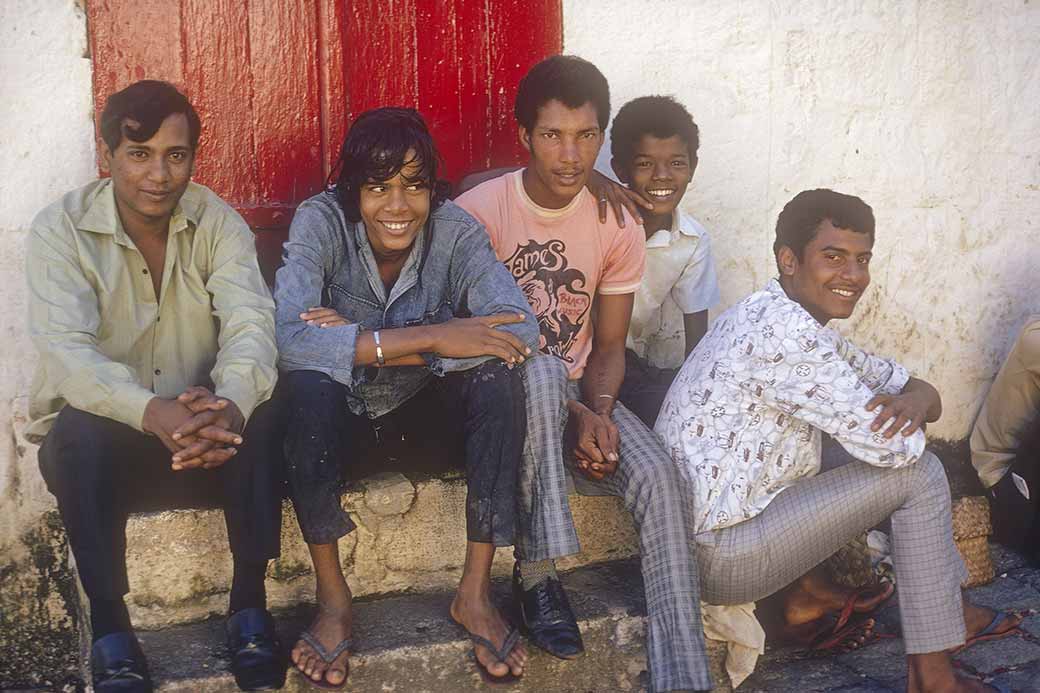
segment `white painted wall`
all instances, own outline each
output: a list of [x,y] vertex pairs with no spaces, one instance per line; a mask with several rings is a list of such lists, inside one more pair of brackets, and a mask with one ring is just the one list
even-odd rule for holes
[[25,326],[26,305],[24,243],[26,232],[36,212],[66,191],[83,184],[96,176],[91,85],[91,65],[88,54],[85,15],[75,0],[0,0],[0,209],[0,559],[18,558],[5,554],[18,532],[40,513],[54,505],[38,473],[33,449],[23,456],[17,453],[11,417],[23,408],[36,357]]
[[916,1],[718,0],[564,0],[564,50],[593,61],[609,79],[615,110],[631,98],[652,93],[673,94],[689,108],[702,130],[700,164],[683,206],[709,227],[719,268],[724,309],[775,275],[771,251],[776,217],[783,205],[803,188],[828,187],[858,195],[873,206],[878,222],[872,285],[849,324],[838,326],[863,346],[896,358],[942,391],[946,411],[929,436],[954,440],[965,438],[993,377],[1026,315],[1040,311],[1040,226],[1040,3],[1030,0],[920,0]]

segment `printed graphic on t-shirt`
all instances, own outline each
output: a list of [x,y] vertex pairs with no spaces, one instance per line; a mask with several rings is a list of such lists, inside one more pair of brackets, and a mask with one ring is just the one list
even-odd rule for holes
[[569,364],[575,362],[570,353],[585,322],[592,302],[590,294],[582,289],[588,285],[585,274],[579,270],[568,266],[565,243],[557,239],[552,239],[543,244],[533,240],[518,246],[514,253],[504,262],[521,288],[538,320],[540,332],[540,350],[544,353],[559,357]]

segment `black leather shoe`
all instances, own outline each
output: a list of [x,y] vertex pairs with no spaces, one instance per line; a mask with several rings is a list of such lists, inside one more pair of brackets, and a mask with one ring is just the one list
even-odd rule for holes
[[247,691],[280,689],[284,685],[286,669],[278,654],[279,648],[273,618],[269,612],[261,608],[247,608],[236,612],[228,618],[226,628],[229,648],[231,656],[231,669],[238,687],[242,690]]
[[580,631],[561,582],[557,579],[549,578],[529,590],[524,590],[521,582],[519,563],[515,563],[512,583],[514,596],[520,608],[522,629],[532,644],[561,659],[574,659],[583,653],[584,649]]
[[98,639],[92,646],[92,675],[94,691],[98,693],[153,693],[153,686],[149,674],[145,657],[134,634],[126,631],[109,634]]

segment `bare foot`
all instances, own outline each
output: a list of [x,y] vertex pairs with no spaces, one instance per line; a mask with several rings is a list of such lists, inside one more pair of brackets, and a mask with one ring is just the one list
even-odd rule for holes
[[[480,636],[501,647],[511,628],[486,594],[478,598],[467,598],[457,594],[450,608],[451,617],[459,623],[469,632]],[[483,646],[474,643],[474,651],[478,660],[492,677],[501,678],[511,673],[515,676],[522,676],[528,655],[523,645],[518,641],[507,656],[504,662],[498,660],[496,655]]]
[[[319,611],[307,631],[330,653],[345,639],[350,638],[352,630],[352,616],[349,598],[346,603],[332,606],[323,603],[319,599]],[[301,639],[297,641],[291,653],[291,659],[298,669],[314,681],[324,681],[334,686],[339,686],[346,680],[349,669],[348,661],[349,651],[343,652],[330,663],[326,663],[320,655],[307,643]]]
[[[968,638],[975,637],[990,625],[997,615],[996,611],[971,604],[964,600],[964,617]],[[996,628],[992,635],[1001,636],[1019,627],[1024,619],[1024,614],[1008,612],[1007,616]]]
[[[834,584],[814,570],[801,578],[789,587],[784,599],[784,619],[787,627],[791,628],[818,620],[826,614],[840,611],[858,590]],[[853,611],[857,613],[868,613],[872,611],[892,594],[894,587],[891,583],[885,582],[875,588],[865,591],[854,602]]]

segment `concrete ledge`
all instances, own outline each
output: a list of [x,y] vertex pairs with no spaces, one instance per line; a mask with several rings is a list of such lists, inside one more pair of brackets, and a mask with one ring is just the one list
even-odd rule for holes
[[[358,601],[355,613],[355,640],[358,652],[352,657],[347,691],[407,691],[411,693],[438,693],[487,690],[475,669],[471,645],[461,629],[452,625],[446,616],[452,592],[444,591]],[[506,690],[533,692],[585,693],[589,691],[647,691],[643,589],[636,560],[628,560],[574,570],[563,577],[584,634],[586,655],[567,663],[529,646],[530,659],[524,678]],[[220,618],[139,634],[160,691],[167,693],[230,693],[237,690],[228,670]],[[286,651],[311,617],[311,608],[278,612],[278,626]],[[719,693],[731,691],[723,669],[725,650],[722,643],[708,640],[713,674]],[[314,690],[291,670],[283,690],[297,692]],[[496,600],[504,606],[508,601],[508,585],[501,581],[496,584]]]
[[[455,588],[465,555],[465,481],[457,476],[413,480],[392,472],[374,475],[349,488],[342,501],[359,528],[340,542],[341,560],[351,588],[356,596]],[[225,613],[232,566],[222,512],[218,510],[177,510],[131,516],[127,529],[128,567],[131,589],[127,604],[138,628],[153,629]],[[629,515],[616,498],[571,496],[572,509],[584,551],[559,562],[562,569],[634,556],[639,549]],[[282,555],[269,569],[267,585],[270,605],[277,609],[314,601],[314,586],[309,556],[302,540],[291,505],[287,501],[283,508]],[[512,549],[500,549],[493,569],[496,575],[507,575],[512,567]]]

